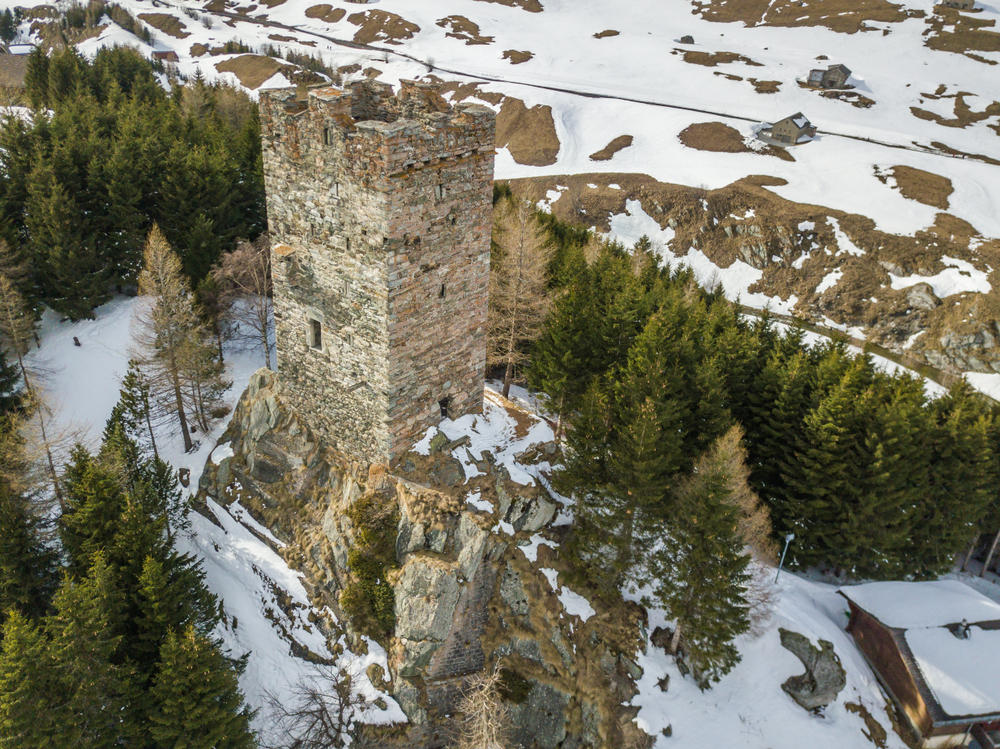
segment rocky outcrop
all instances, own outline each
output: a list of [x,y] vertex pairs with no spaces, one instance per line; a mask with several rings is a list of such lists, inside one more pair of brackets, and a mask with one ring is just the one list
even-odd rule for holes
[[806,636],[783,628],[779,628],[781,644],[801,660],[805,668],[805,673],[791,677],[782,684],[782,689],[803,708],[812,711],[819,710],[834,701],[846,684],[846,674],[834,650],[831,642],[819,639],[819,648],[814,647]]
[[[358,549],[357,507],[381,507],[398,519],[389,542],[396,564],[386,572],[395,609],[391,635],[380,639],[389,656],[390,690],[412,723],[393,738],[380,731],[372,746],[438,747],[451,745],[455,711],[467,677],[499,660],[509,691],[513,747],[601,747],[627,743],[645,747],[649,740],[632,722],[636,708],[628,707],[640,672],[632,658],[640,643],[642,612],[636,605],[598,613],[584,621],[567,613],[538,566],[558,567],[553,547],[536,544],[537,565],[517,546],[534,536],[540,542],[558,507],[540,486],[517,485],[488,452],[466,467],[455,455],[466,454],[467,439],[452,441],[438,433],[426,455],[407,453],[394,474],[383,466],[363,464],[327,450],[284,402],[276,375],[263,369],[254,375],[220,443],[230,443],[233,455],[205,467],[200,492],[224,502],[237,499],[288,544],[278,551],[305,575],[314,604],[335,611],[354,650],[365,648],[363,627],[347,617],[339,595],[356,578],[350,562],[352,549]],[[530,447],[540,462],[554,450],[553,445],[537,444]],[[478,495],[475,507],[467,502],[470,493]]]

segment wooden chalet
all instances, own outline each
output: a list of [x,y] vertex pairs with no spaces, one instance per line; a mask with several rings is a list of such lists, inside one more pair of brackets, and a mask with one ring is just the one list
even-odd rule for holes
[[917,745],[925,749],[970,745],[974,738],[982,749],[1000,748],[1000,605],[957,580],[921,582],[880,582],[844,587],[838,591],[847,599],[851,611],[848,631],[918,739]]

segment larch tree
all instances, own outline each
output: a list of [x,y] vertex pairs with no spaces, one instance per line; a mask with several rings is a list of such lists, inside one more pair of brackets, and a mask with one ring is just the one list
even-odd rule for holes
[[509,729],[509,712],[502,699],[502,672],[497,664],[490,672],[480,672],[470,679],[459,706],[460,718],[458,749],[506,749]]
[[23,297],[5,275],[0,275],[0,340],[15,357],[26,392],[28,407],[37,419],[55,497],[62,506],[63,497],[49,439],[49,429],[46,424],[44,402],[24,359],[34,332],[34,318]]
[[272,308],[271,300],[272,288],[269,241],[267,235],[263,235],[254,242],[241,241],[233,251],[223,255],[210,274],[218,287],[221,307],[241,331],[245,325],[249,332],[242,334],[260,344],[264,351],[266,368],[272,368],[270,351]]
[[534,206],[527,201],[503,201],[496,215],[495,225],[496,247],[491,262],[487,335],[487,367],[504,367],[503,396],[508,397],[516,366],[526,360],[524,345],[537,339],[541,333],[549,302],[547,291],[552,250],[547,241],[544,230],[536,216]]
[[215,353],[196,308],[190,287],[182,271],[181,262],[155,224],[148,237],[144,252],[144,267],[139,277],[140,293],[149,297],[150,305],[139,317],[136,338],[143,354],[140,360],[156,400],[167,411],[175,415],[182,434],[185,450],[193,449],[189,418],[194,417],[205,429],[209,413],[205,398],[223,388]]

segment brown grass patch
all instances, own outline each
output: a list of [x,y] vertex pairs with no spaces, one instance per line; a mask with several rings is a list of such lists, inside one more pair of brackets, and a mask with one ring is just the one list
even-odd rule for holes
[[208,48],[205,44],[199,43],[195,43],[190,47],[189,54],[193,57],[199,57],[206,54],[208,52]]
[[867,109],[874,105],[874,100],[855,91],[850,89],[823,89],[798,81],[798,87],[813,91],[817,93],[824,98],[835,99],[849,103],[853,106]]
[[481,2],[487,2],[500,4],[509,7],[519,7],[529,12],[537,13],[543,11],[543,7],[539,0],[477,0]]
[[935,100],[954,98],[953,109],[954,117],[945,117],[934,112],[917,107],[910,107],[911,113],[916,117],[923,120],[934,121],[941,126],[963,128],[994,116],[1000,116],[1000,102],[993,101],[981,111],[972,110],[964,98],[973,95],[968,92],[962,91],[950,95],[923,93],[922,96]]
[[468,45],[485,45],[494,42],[494,36],[482,36],[478,24],[460,15],[451,15],[437,21],[436,25],[442,28],[450,29],[445,33],[446,37],[456,38],[464,41]]
[[927,24],[930,33],[925,36],[925,45],[933,49],[963,54],[978,61],[995,64],[994,62],[973,54],[971,50],[984,51],[1000,51],[1000,33],[994,30],[996,23],[995,19],[987,19],[942,6],[937,6],[934,14],[928,17]]
[[605,161],[609,160],[618,152],[632,145],[633,141],[633,136],[625,134],[615,138],[604,147],[598,151],[589,156],[590,160],[597,161]]
[[795,161],[794,157],[785,149],[774,146],[769,146],[761,150],[755,150],[748,147],[739,131],[732,127],[720,122],[693,123],[684,129],[678,136],[683,145],[697,150],[726,153],[758,153],[775,156],[787,161]]
[[748,79],[757,93],[766,94],[771,94],[776,93],[780,90],[781,82],[779,81],[767,80],[761,80],[754,78],[750,78]]
[[941,152],[956,156],[978,160],[993,165],[1000,166],[1000,161],[992,157],[983,154],[961,151],[941,142],[936,141],[932,141],[930,145]]
[[610,29],[606,29],[601,31],[594,34],[593,35],[594,38],[600,39],[617,36],[621,33],[617,30]]
[[505,50],[502,56],[503,58],[508,60],[515,65],[525,62],[533,58],[533,53],[529,51],[520,51],[511,49],[509,50]]
[[521,100],[506,96],[496,120],[496,146],[500,148],[506,146],[514,159],[518,164],[541,166],[555,163],[560,146],[553,119],[551,106],[545,105],[537,105],[528,109]]
[[306,17],[318,19],[328,23],[336,23],[343,19],[346,15],[346,10],[342,8],[334,8],[328,4],[320,4],[308,8],[305,12]]
[[353,41],[366,44],[381,41],[391,44],[399,44],[401,39],[410,39],[421,30],[419,26],[394,13],[375,9],[357,13],[350,15],[347,20],[351,23],[360,27],[353,37]]
[[452,102],[457,103],[473,97],[486,101],[494,105],[500,105],[504,100],[504,95],[499,93],[481,91],[481,83],[476,83],[453,81],[445,81],[437,76],[429,75],[427,79],[436,84],[438,92],[443,96],[447,97],[450,95]]
[[175,38],[182,39],[190,36],[190,33],[184,31],[185,25],[176,17],[170,14],[158,13],[141,13],[137,16],[143,21],[164,33]]
[[809,3],[798,0],[732,0],[722,3],[709,0],[693,0],[694,12],[699,14],[706,20],[717,22],[742,22],[748,26],[822,26],[838,32],[849,33],[877,30],[866,25],[866,21],[883,22],[900,22],[911,17],[923,17],[923,11],[907,10],[903,6],[884,0],[813,0]]
[[712,67],[721,64],[725,64],[737,62],[741,62],[751,66],[762,66],[762,64],[755,61],[740,54],[728,51],[722,51],[711,53],[694,50],[688,50],[674,49],[672,54],[681,54],[684,61],[693,64]]
[[950,179],[926,171],[903,165],[897,165],[890,168],[890,174],[894,177],[899,191],[904,197],[944,210],[949,207],[949,197],[954,189]]
[[240,81],[242,85],[250,89],[255,89],[279,71],[294,70],[293,66],[280,63],[270,57],[259,55],[247,54],[216,63],[215,67],[220,72],[233,72]]

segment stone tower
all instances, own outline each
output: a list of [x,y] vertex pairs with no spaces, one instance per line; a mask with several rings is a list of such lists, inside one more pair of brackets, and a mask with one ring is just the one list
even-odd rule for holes
[[278,368],[283,387],[299,412],[335,448],[366,461],[391,463],[408,450],[430,424],[482,409],[493,177],[494,113],[482,105],[450,105],[426,84],[404,81],[397,95],[388,85],[364,80],[346,88],[277,89],[261,94],[264,173],[271,238]]

